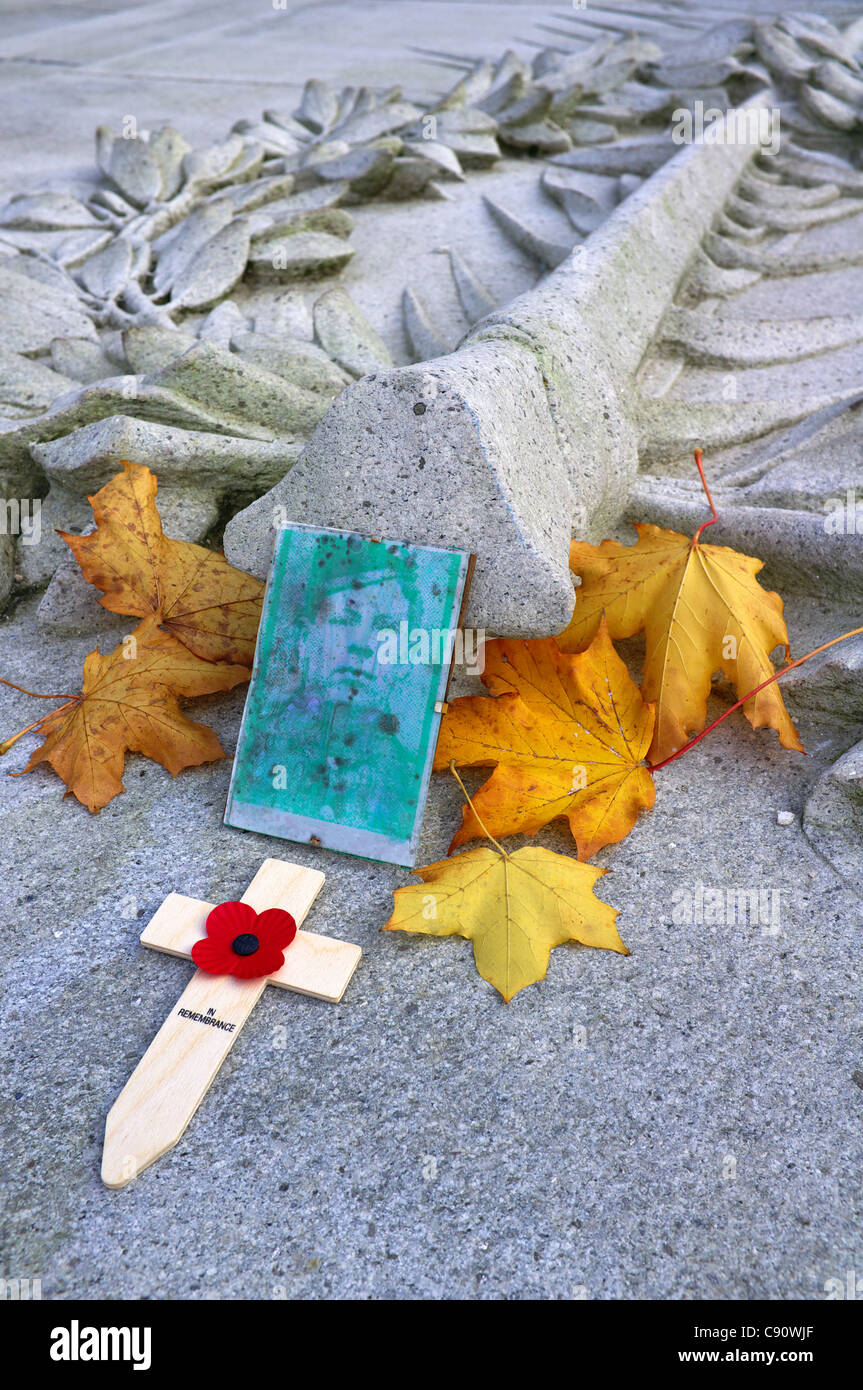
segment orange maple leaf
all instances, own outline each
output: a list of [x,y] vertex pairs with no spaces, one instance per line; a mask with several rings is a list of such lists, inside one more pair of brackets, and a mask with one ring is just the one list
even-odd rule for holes
[[86,536],[59,533],[71,548],[87,581],[103,591],[102,606],[113,612],[142,618],[156,614],[161,627],[175,636],[188,650],[204,660],[252,665],[264,589],[262,582],[230,565],[221,554],[194,543],[170,539],[164,535],[156,504],[157,480],[147,467],[124,461],[124,472],[111,479],[90,501],[98,529]]
[[[704,728],[713,672],[721,669],[742,699],[775,672],[769,653],[781,643],[790,657],[781,597],[761,588],[756,577],[764,562],[726,547],[699,543],[700,529],[694,538],[649,524],[637,525],[638,543],[629,547],[608,539],[598,546],[573,541],[569,565],[581,579],[572,620],[556,641],[567,652],[580,652],[589,646],[605,614],[611,638],[622,639],[644,630],[646,650],[641,690],[644,698],[656,704],[656,726],[648,757],[651,764],[663,761]],[[775,728],[784,747],[804,751],[799,736],[785,708],[778,686],[773,682],[742,706],[751,726]]]
[[47,761],[61,777],[71,793],[94,813],[125,789],[121,781],[126,751],[141,752],[175,775],[181,770],[226,756],[212,729],[184,717],[176,695],[197,696],[228,690],[250,677],[246,665],[222,664],[199,659],[171,635],[159,630],[157,617],[149,617],[106,657],[95,650],[85,659],[82,692],[75,700],[46,716],[38,725],[46,740],[29,758],[25,772]]
[[434,765],[439,771],[454,762],[461,766],[494,765],[495,770],[463,812],[463,823],[449,849],[487,833],[494,837],[523,833],[531,836],[557,817],[566,816],[581,859],[587,859],[604,845],[622,840],[630,831],[641,807],[649,808],[655,799],[652,777],[643,762],[653,731],[653,709],[642,698],[602,624],[590,648],[576,657],[562,653],[553,639],[521,640],[497,639],[486,644],[483,680],[495,698],[466,697],[453,700],[442,722]]

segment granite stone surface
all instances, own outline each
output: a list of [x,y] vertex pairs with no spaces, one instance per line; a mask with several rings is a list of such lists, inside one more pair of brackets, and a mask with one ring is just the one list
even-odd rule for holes
[[[475,971],[468,942],[380,932],[407,871],[224,827],[230,758],[176,777],[136,755],[127,758],[124,793],[92,817],[47,768],[0,780],[2,1032],[0,1278],[41,1278],[44,1298],[253,1299],[824,1299],[830,1282],[863,1270],[860,822],[863,714],[858,640],[789,675],[786,696],[808,754],[782,752],[772,731],[753,732],[739,713],[656,777],[656,804],[621,845],[603,852],[599,896],[616,906],[629,957],[572,945],[553,950],[547,977],[506,1004]],[[92,128],[135,113],[143,127],[169,120],[193,143],[209,143],[261,108],[294,109],[310,75],[337,85],[403,86],[406,99],[433,102],[457,77],[428,51],[498,60],[504,48],[549,42],[550,4],[455,0],[294,3],[47,3],[6,0],[0,11],[7,138],[0,161],[3,194],[74,179],[93,189]],[[99,1177],[104,1116],[187,982],[192,966],[139,945],[142,928],[170,890],[220,901],[238,896],[268,855],[323,869],[328,878],[307,927],[360,944],[364,957],[340,1005],[267,990],[179,1144],[123,1191],[107,1191]],[[716,494],[728,517],[723,540],[765,555],[764,585],[782,589],[794,655],[861,623],[856,531],[825,547],[824,504],[853,486],[860,471],[859,424],[850,409],[808,429],[807,391],[840,413],[859,381],[859,348],[848,325],[839,391],[828,351],[796,374],[788,360],[756,377],[738,363],[739,419],[759,421],[729,434],[727,398],[717,427]],[[29,487],[36,461],[51,480],[45,527],[68,514],[87,526],[85,496],[131,445],[163,476],[168,529],[199,537],[212,524],[212,494],[193,496],[195,477],[228,497],[273,486],[300,451],[263,433],[210,433],[192,395],[163,394],[164,419],[134,419],[120,390],[66,421],[68,443],[6,431],[11,482]],[[425,347],[460,320],[456,284],[481,314],[484,292],[455,259],[452,284],[440,277],[455,220],[446,202],[352,207],[356,253],[344,276],[354,302],[373,326],[399,380],[428,380]],[[643,351],[655,415],[642,410],[641,473],[631,490],[635,453],[608,462],[609,490],[625,515],[689,528],[706,518],[691,476],[689,430],[710,428],[711,366],[680,364],[671,337],[705,345],[678,314],[665,341],[623,344],[633,374]],[[134,624],[104,611],[65,557],[52,576],[35,553],[23,574],[7,535],[0,535],[0,590],[17,585],[0,620],[0,677],[32,691],[76,691],[87,652],[110,650]],[[846,257],[838,268],[749,282],[750,229],[713,235],[722,263],[697,260],[679,308],[716,310],[710,352],[741,353],[740,320],[846,315],[859,280],[854,216],[803,234],[787,254]],[[589,182],[537,203],[537,173],[511,154],[457,188],[471,271],[491,292],[498,325],[538,278],[537,245],[552,257],[569,217],[595,216]],[[274,339],[293,341],[284,379],[297,371],[297,339],[305,344],[303,402],[365,372],[371,336],[355,341],[338,319],[327,359],[315,345],[310,296],[243,290],[208,317],[179,384],[188,392],[233,349],[263,410]],[[172,365],[151,331],[126,345],[68,338],[51,367],[85,385],[110,360],[129,392]],[[442,858],[460,818],[461,791],[447,774],[433,776],[418,863]],[[242,689],[187,705],[234,752],[245,693]],[[409,246],[418,214],[424,226],[410,272],[436,322],[405,313],[392,248]],[[0,685],[0,739],[29,723],[49,706]],[[645,147],[619,164],[637,219],[655,152]],[[532,233],[506,238],[482,201],[504,196],[511,215],[533,209]],[[496,581],[528,629],[539,620],[529,582]],[[537,527],[567,535],[554,478],[536,506]],[[600,122],[584,118],[577,161],[589,174]],[[34,741],[26,737],[5,756],[2,772],[20,773]],[[688,64],[726,61],[726,40],[687,55]],[[574,848],[564,828],[548,828],[538,842],[566,854]],[[645,8],[643,34],[665,35],[660,2]],[[700,24],[690,8],[679,12],[680,42]],[[369,401],[368,378],[338,399]],[[636,639],[622,648],[636,674],[642,656]],[[711,718],[734,698],[718,683]],[[480,689],[458,672],[452,695]],[[430,422],[410,413],[413,442]],[[591,331],[603,328],[599,294]]]
[[[227,829],[221,822],[231,766],[227,761],[176,778],[138,757],[128,759],[124,794],[92,818],[45,768],[3,786],[5,1102],[3,1264],[9,1273],[42,1277],[45,1297],[279,1298],[283,1297],[824,1298],[826,1282],[860,1266],[861,1129],[859,971],[860,896],[805,838],[800,819],[809,788],[855,735],[792,700],[809,756],[780,753],[772,733],[753,733],[738,716],[657,777],[657,804],[622,845],[599,856],[612,870],[597,891],[616,907],[629,958],[575,946],[553,951],[547,979],[506,1004],[474,971],[469,944],[379,933],[405,871]],[[307,925],[362,945],[362,963],[338,1007],[274,990],[264,995],[180,1144],[123,1192],[108,1192],[98,1179],[104,1115],[188,979],[191,966],[139,946],[139,931],[171,889],[217,901],[239,893],[267,854],[322,868],[328,880]],[[73,686],[90,639],[33,635],[31,600],[0,627],[4,675],[22,684]],[[674,920],[696,905],[698,888],[765,893],[762,914],[716,925]],[[434,776],[419,861],[441,858],[459,818],[459,788]],[[243,693],[194,702],[193,716],[213,724],[228,750],[236,737]],[[797,648],[851,615],[800,602],[788,616]],[[31,701],[5,693],[3,730],[30,718]],[[566,833],[547,830],[539,842],[569,853]]]

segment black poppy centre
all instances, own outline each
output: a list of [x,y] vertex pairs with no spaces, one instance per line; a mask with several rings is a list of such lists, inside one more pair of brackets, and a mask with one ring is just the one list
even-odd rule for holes
[[235,955],[243,957],[247,957],[252,955],[258,951],[260,943],[258,936],[252,933],[241,933],[234,938],[232,942],[232,949]]

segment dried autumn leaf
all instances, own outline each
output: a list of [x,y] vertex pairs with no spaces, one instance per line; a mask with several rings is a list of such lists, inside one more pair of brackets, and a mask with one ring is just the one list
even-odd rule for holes
[[[646,652],[641,690],[645,698],[656,703],[656,728],[648,757],[651,764],[662,761],[704,728],[713,672],[721,668],[741,698],[774,673],[769,654],[780,643],[789,648],[780,595],[762,589],[756,577],[764,562],[723,546],[707,545],[676,532],[645,524],[636,526],[638,541],[630,547],[608,539],[596,547],[583,542],[572,542],[569,565],[581,578],[572,621],[556,641],[567,652],[581,652],[593,641],[604,611],[612,638],[621,639],[645,630]],[[783,747],[804,751],[775,682],[742,707],[753,728],[768,727],[776,729]]]
[[161,625],[197,656],[207,661],[252,664],[264,588],[260,581],[230,565],[221,554],[192,543],[165,537],[156,505],[157,480],[147,467],[124,461],[124,472],[111,479],[90,501],[98,529],[85,537],[59,532],[73,552],[87,581],[103,591],[102,606],[114,612],[143,618],[158,613]]
[[463,806],[463,823],[450,848],[483,835],[483,824],[494,838],[520,833],[531,835],[557,817],[566,816],[581,859],[587,859],[604,845],[620,841],[630,832],[640,808],[653,806],[654,784],[643,762],[653,731],[653,710],[643,699],[614,648],[603,623],[590,648],[578,657],[564,654],[553,639],[522,640],[498,639],[486,644],[483,680],[496,698],[466,697],[453,700],[442,722],[434,765],[439,771],[454,762],[460,766],[494,765],[495,770],[473,799],[476,810]]
[[437,936],[459,935],[473,941],[476,968],[509,1002],[519,990],[545,977],[551,949],[569,941],[629,954],[616,929],[617,910],[593,896],[593,884],[607,871],[536,846],[527,846],[509,855],[487,845],[414,871],[423,881],[394,890],[394,913],[382,930],[400,930]]
[[82,694],[71,708],[66,706],[47,715],[40,727],[46,741],[29,758],[25,771],[48,761],[77,799],[95,813],[123,790],[122,778],[125,752],[139,752],[159,763],[174,775],[183,769],[222,758],[225,754],[213,730],[184,717],[176,695],[197,696],[228,690],[250,677],[244,665],[219,664],[198,659],[172,636],[159,630],[156,618],[148,618],[106,657],[95,650],[85,659]]

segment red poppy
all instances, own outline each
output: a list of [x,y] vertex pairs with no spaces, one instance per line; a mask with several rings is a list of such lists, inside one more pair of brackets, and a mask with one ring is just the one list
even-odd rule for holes
[[207,917],[206,928],[207,936],[193,945],[191,956],[196,965],[205,972],[220,975],[230,974],[241,979],[259,978],[275,973],[284,963],[284,950],[294,939],[297,929],[294,917],[283,909],[273,908],[258,913],[247,903],[230,901],[214,907]]

